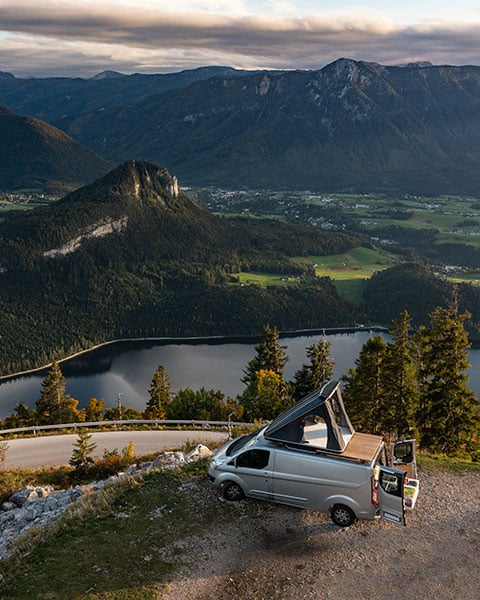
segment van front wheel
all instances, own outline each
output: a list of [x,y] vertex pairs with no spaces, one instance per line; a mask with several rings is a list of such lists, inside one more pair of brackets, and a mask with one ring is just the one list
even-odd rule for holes
[[348,507],[344,505],[340,504],[336,504],[331,508],[330,513],[331,518],[333,522],[337,525],[341,527],[349,527],[356,521],[356,517],[353,511]]
[[238,501],[243,500],[244,496],[244,492],[240,486],[234,482],[227,482],[223,487],[223,496],[226,500],[231,501]]

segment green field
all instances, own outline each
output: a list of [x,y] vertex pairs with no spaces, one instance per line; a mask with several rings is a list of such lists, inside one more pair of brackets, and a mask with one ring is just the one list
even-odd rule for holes
[[[297,257],[297,261],[314,268],[317,276],[322,277],[327,276],[333,280],[340,296],[354,303],[360,303],[365,280],[369,278],[377,271],[388,268],[398,263],[398,259],[393,255],[381,250],[362,247],[358,247],[344,254],[328,256],[319,256]],[[286,286],[296,284],[300,279],[295,275],[276,274],[256,272],[241,272],[233,274],[238,280],[241,285],[258,285],[262,287],[271,286]]]
[[449,276],[446,278],[450,281],[457,283],[469,283],[473,285],[480,285],[480,272],[469,272],[467,273],[455,273],[455,275]]
[[262,287],[273,286],[285,286],[292,285],[298,282],[298,276],[290,275],[255,272],[241,272],[233,274],[233,276],[238,278],[240,285],[257,285]]
[[367,279],[371,277],[374,272],[388,268],[398,263],[398,257],[380,249],[374,249],[363,247],[358,247],[344,254],[328,256],[310,256],[305,259],[299,259],[313,266],[317,276],[327,276],[337,280],[352,280]]

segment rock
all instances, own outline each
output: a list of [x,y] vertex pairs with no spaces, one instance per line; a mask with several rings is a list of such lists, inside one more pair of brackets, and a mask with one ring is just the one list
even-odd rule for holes
[[[168,452],[161,455],[151,462],[146,462],[139,465],[131,465],[125,473],[119,473],[104,480],[64,490],[56,490],[51,486],[27,486],[16,492],[1,506],[0,517],[0,560],[12,554],[12,546],[17,538],[33,526],[44,527],[66,511],[69,505],[86,495],[100,491],[108,484],[113,485],[122,478],[148,472],[154,469],[174,469],[187,462],[191,462],[212,454],[208,448],[202,445],[198,445],[186,455],[182,452]],[[163,506],[151,519],[166,513]],[[117,517],[128,518],[128,513],[119,513]]]
[[159,456],[155,459],[154,464],[155,468],[164,468],[171,469],[175,468],[179,466],[185,462],[184,453],[182,452],[168,452]]
[[13,503],[18,507],[21,507],[30,500],[38,498],[38,494],[35,487],[31,486],[27,486],[16,492],[10,497],[9,501]]
[[186,463],[193,462],[208,457],[212,456],[213,452],[207,447],[201,444],[199,444],[192,450],[187,454],[186,454],[184,459]]

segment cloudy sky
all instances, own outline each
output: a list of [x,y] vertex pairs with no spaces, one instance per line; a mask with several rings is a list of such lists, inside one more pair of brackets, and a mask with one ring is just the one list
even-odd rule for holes
[[428,60],[436,64],[480,64],[480,0],[458,0],[454,2],[441,0],[328,0],[0,0],[0,71],[12,72],[17,76],[91,76],[102,70],[111,69],[126,73],[139,72],[149,73],[173,71],[207,65],[227,65],[239,68],[316,69],[340,57],[345,57],[389,64]]

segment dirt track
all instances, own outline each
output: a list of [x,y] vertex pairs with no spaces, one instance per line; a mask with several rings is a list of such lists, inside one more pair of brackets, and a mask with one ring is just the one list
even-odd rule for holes
[[[250,599],[261,600],[298,600],[310,598],[325,600],[379,600],[403,597],[430,600],[478,600],[480,596],[480,473],[459,474],[423,471],[417,508],[409,516],[407,527],[399,527],[382,521],[360,522],[347,529],[340,529],[330,522],[328,515],[253,501],[232,503],[231,526],[215,529],[207,536],[190,541],[183,549],[190,558],[190,563],[160,596],[164,600]],[[201,486],[200,493],[213,493],[207,486]]]

